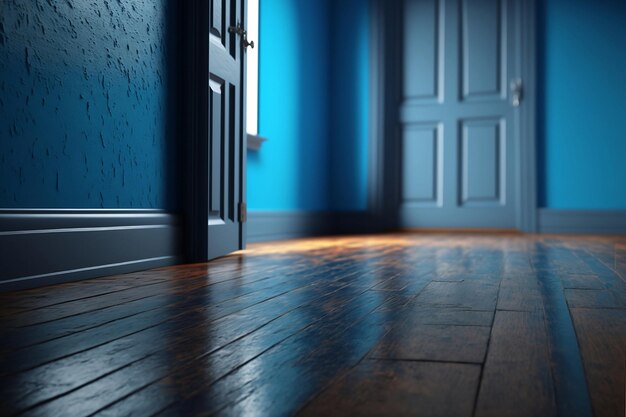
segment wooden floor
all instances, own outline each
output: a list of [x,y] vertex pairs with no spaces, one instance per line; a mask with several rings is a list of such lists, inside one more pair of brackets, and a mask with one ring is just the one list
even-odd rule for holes
[[207,264],[176,267],[0,295],[0,416],[182,416],[205,415],[238,416],[294,416],[624,416],[626,343],[626,238],[581,238],[556,236],[415,234],[315,239],[254,245],[250,250]]

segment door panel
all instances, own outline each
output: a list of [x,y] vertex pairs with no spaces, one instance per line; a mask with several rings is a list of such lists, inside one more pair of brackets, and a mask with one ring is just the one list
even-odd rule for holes
[[416,179],[412,181],[403,182],[403,200],[416,205],[436,206],[441,204],[442,168],[442,146],[441,125],[417,125],[409,127],[405,130],[403,146],[404,148],[403,177]]
[[461,22],[462,32],[462,75],[463,97],[467,99],[484,96],[503,95],[501,75],[506,72],[506,61],[502,59],[507,50],[503,49],[506,44],[506,9],[502,0],[463,0],[461,9],[462,17]]
[[461,204],[465,206],[474,204],[493,205],[499,206],[506,203],[501,198],[500,186],[504,181],[504,175],[502,157],[506,152],[502,142],[501,125],[500,120],[472,121],[467,120],[462,122],[462,140],[460,146],[460,151],[462,164],[460,181],[462,191]]
[[224,41],[225,39],[223,28],[224,24],[225,12],[224,14],[225,9],[224,4],[226,0],[212,0],[210,9],[210,33],[214,36],[218,37]]
[[425,0],[423,1],[415,1],[407,3],[407,21],[405,25],[406,37],[412,41],[405,43],[404,77],[405,97],[420,100],[437,100],[441,92],[440,59],[442,54],[443,38],[440,34],[441,24],[439,20],[441,15],[442,0]]
[[210,155],[209,159],[212,163],[210,165],[211,169],[209,187],[209,217],[216,217],[222,212],[223,198],[221,191],[221,184],[223,180],[219,159],[213,163],[214,159],[213,155],[217,156],[221,155],[223,142],[225,137],[224,128],[224,108],[225,102],[224,81],[217,79],[209,79],[210,93],[209,103],[210,125],[209,129],[211,140]]
[[519,2],[514,0],[404,0],[404,100],[400,109],[400,118],[403,132],[401,146],[401,198],[399,204],[399,221],[401,227],[464,228],[514,228],[516,224],[518,120],[517,111],[509,101],[508,81],[518,77],[517,25]]
[[245,55],[241,46],[241,40],[238,34],[229,32],[228,28],[243,23],[243,0],[211,0],[209,10],[209,30],[208,119],[207,174],[209,178],[207,194],[208,202],[207,237],[208,241],[207,258],[212,259],[240,249],[243,245],[242,230],[239,213],[240,205],[243,201],[242,172],[243,166],[241,162],[244,150],[243,141],[243,72]]

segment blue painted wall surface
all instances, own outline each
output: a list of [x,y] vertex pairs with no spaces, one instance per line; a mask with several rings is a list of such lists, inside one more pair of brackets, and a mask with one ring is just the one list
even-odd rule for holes
[[331,44],[331,114],[331,196],[332,208],[336,210],[367,210],[368,160],[369,86],[369,0],[338,0],[333,2],[332,15],[333,34]]
[[261,0],[260,51],[259,134],[269,139],[259,152],[248,152],[248,205],[251,210],[294,211],[357,210],[366,208],[367,169],[368,53],[368,0]]
[[626,0],[548,0],[540,3],[539,72],[541,76],[539,117],[540,123],[540,206],[558,209],[626,209]]
[[259,152],[249,152],[247,181],[248,203],[251,210],[276,210],[283,211],[312,210],[326,210],[330,209],[328,188],[329,174],[329,115],[328,111],[329,83],[328,61],[329,57],[329,30],[328,14],[329,0],[262,0],[260,14],[260,43],[259,134],[269,139]]
[[174,78],[168,69],[170,19],[173,13],[166,0],[100,1],[72,0],[31,0],[25,1],[1,0],[0,9],[0,207],[145,208],[173,208],[176,204],[174,189],[176,185],[171,89]]
[[[367,128],[367,4],[367,0],[344,0],[320,2],[288,0],[263,0],[262,4],[261,51],[260,133],[270,139],[259,153],[249,156],[248,197],[250,209],[280,210],[361,209],[366,206]],[[539,206],[562,209],[626,209],[626,164],[622,161],[626,151],[626,53],[624,48],[626,37],[626,1],[547,0],[540,3],[539,52],[540,95],[539,100]],[[313,49],[297,52],[302,35],[310,42],[315,40]],[[307,101],[310,91],[314,100]]]

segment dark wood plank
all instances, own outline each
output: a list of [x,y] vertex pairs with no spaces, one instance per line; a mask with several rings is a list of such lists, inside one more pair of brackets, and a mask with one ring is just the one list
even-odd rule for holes
[[626,280],[626,243],[619,243],[615,245],[615,266],[616,272],[620,275],[622,279]]
[[522,287],[532,289],[539,289],[540,285],[540,278],[537,273],[533,271],[532,273],[522,274],[506,274],[502,277],[501,284],[503,286],[511,286]]
[[[587,414],[566,408],[581,402],[568,398],[587,391],[586,376],[596,415],[614,415],[624,403],[624,381],[626,286],[621,268],[626,242],[623,238],[456,234],[399,234],[372,236],[349,236],[252,245],[249,250],[206,264],[180,266],[0,295],[0,415],[207,415],[278,415],[378,415],[385,413],[416,415],[555,415],[589,415],[591,408],[587,395]],[[578,369],[579,379],[561,370]],[[577,328],[575,335],[566,300]]]
[[[307,296],[303,297],[298,295],[299,291],[295,291],[295,293],[288,296],[284,294],[271,300],[269,303],[260,303],[250,308],[245,315],[241,315],[241,321],[237,320],[238,316],[230,316],[227,321],[222,321],[212,322],[211,328],[214,329],[216,334],[220,334],[220,323],[223,322],[229,331],[227,334],[233,334],[233,330],[241,328],[236,323],[241,323],[246,326],[259,326],[265,316],[268,320],[272,319],[279,315],[281,310],[277,310],[272,306],[278,303],[279,307],[287,309],[291,306],[292,308],[300,304],[314,302],[316,301],[316,297]],[[321,292],[328,291],[333,291],[337,289],[336,283],[343,280],[356,286],[360,284],[357,280],[350,279],[338,274],[335,280],[329,280],[325,273],[320,276],[308,274],[303,276],[310,280],[314,278],[305,289],[308,291],[317,291]],[[194,316],[183,315],[178,318],[181,324],[177,329],[184,333],[184,331],[191,332],[195,328],[189,324],[197,322],[190,319]],[[226,343],[228,339],[224,333],[220,337],[206,340],[215,343],[222,342]],[[175,326],[175,323],[165,323],[154,328],[159,329]],[[217,319],[220,317],[207,314],[206,307],[199,312],[205,314],[208,318]],[[336,297],[340,300],[350,299],[344,295]],[[206,327],[209,323],[200,323],[196,327]],[[187,333],[187,342],[191,339],[189,335],[194,333]],[[232,308],[234,303],[228,302],[227,305]],[[144,349],[143,353],[150,353],[150,350]],[[186,307],[193,307],[193,301]],[[160,340],[164,338],[162,336],[154,338]],[[205,344],[204,348],[208,349],[211,347]],[[37,398],[29,395],[28,399]],[[210,304],[208,307],[217,307]],[[203,301],[206,297],[201,298]]]
[[[116,293],[98,295],[91,297],[87,301],[83,298],[34,309],[18,314],[11,315],[11,327],[23,327],[46,323],[65,318],[117,306],[131,301],[144,299],[163,294],[186,294],[201,288],[211,286],[217,296],[222,297],[234,291],[241,295],[246,293],[246,286],[254,285],[272,278],[278,277],[282,278],[297,276],[300,270],[292,267],[284,277],[280,267],[255,274],[253,279],[249,279],[250,273],[242,273],[240,269],[233,276],[231,272],[218,274],[208,273],[206,266],[203,270],[172,274],[171,281],[147,285],[139,285]],[[282,269],[286,269],[286,265],[282,265]],[[238,281],[233,285],[234,280]]]
[[300,417],[349,416],[426,416],[430,417],[471,416],[480,373],[480,366],[467,364],[434,363],[424,362],[390,362],[366,360],[344,376],[339,378],[327,389],[296,415]]
[[[126,318],[136,316],[142,313],[155,310],[159,308],[168,308],[187,298],[190,292],[203,291],[207,296],[210,294],[212,304],[220,304],[262,291],[291,288],[290,282],[302,282],[300,278],[289,275],[272,279],[268,277],[251,281],[234,286],[229,282],[223,282],[215,284],[208,289],[206,279],[190,277],[183,286],[175,286],[152,288],[146,293],[142,292],[144,296],[128,301],[121,297],[120,304],[96,309],[90,311],[71,314],[74,310],[66,310],[72,302],[64,304],[64,309],[68,315],[58,319],[46,321],[2,332],[3,340],[0,341],[0,347],[5,351],[12,348],[23,347],[59,338],[83,331],[88,330]],[[24,316],[20,314],[19,319],[24,320]],[[41,314],[49,314],[49,310]]]
[[[173,296],[170,304],[160,309],[148,311],[129,317],[124,318],[84,332],[77,333],[39,345],[35,345],[4,356],[3,368],[10,373],[29,369],[77,352],[93,348],[119,338],[124,337],[171,320],[178,320],[184,322],[185,315],[199,307],[211,320],[216,320],[252,306],[269,301],[275,303],[284,300],[296,299],[296,295],[286,295],[293,291],[321,284],[339,287],[348,282],[360,283],[350,278],[350,275],[337,274],[334,280],[328,280],[325,275],[305,274],[303,281],[289,277],[285,278],[283,282],[272,286],[266,289],[246,294],[236,298],[223,300],[221,295],[214,295],[210,288],[203,287],[202,291],[191,297],[183,297],[179,299]],[[208,300],[213,301],[207,304],[203,304]]]
[[[83,387],[73,391],[66,396],[46,403],[32,411],[33,415],[48,415],[67,406],[66,402],[72,397],[71,403],[80,411],[85,410],[90,414],[104,408],[128,395],[165,379],[186,374],[195,375],[199,366],[210,366],[211,373],[203,378],[203,383],[209,383],[222,377],[281,341],[316,322],[342,309],[349,308],[352,298],[343,293],[351,291],[346,287],[333,293],[326,294],[314,303],[303,306],[277,317],[253,331],[233,323],[238,317],[229,317],[228,324],[224,321],[215,324],[216,332],[223,333],[217,337],[223,344],[216,347],[211,351],[209,345],[202,343],[209,333],[199,334],[197,338],[191,338],[187,332],[169,334],[168,343],[163,345],[148,356],[130,364]],[[93,401],[92,397],[98,392],[108,392],[108,395]],[[248,320],[241,320],[257,327],[257,322],[252,322]]]
[[407,271],[394,274],[390,278],[383,280],[372,288],[372,290],[379,291],[394,292],[398,295],[405,296],[414,296],[419,293],[422,289],[432,281],[432,275],[428,272],[421,272],[417,273],[413,271]]
[[456,307],[441,307],[412,303],[407,309],[408,320],[415,325],[443,325],[466,326],[485,326],[490,327],[492,323],[494,315],[494,311],[486,311],[467,309]]
[[[303,304],[302,300],[296,297],[292,304],[270,305],[261,304],[251,307],[248,311],[224,317],[209,324],[202,311],[183,316],[179,324],[168,323],[114,341],[97,348],[48,364],[29,372],[26,382],[23,376],[19,375],[12,379],[4,379],[7,384],[3,392],[17,399],[13,405],[15,409],[24,409],[77,388],[107,375],[125,371],[125,367],[137,361],[141,361],[159,352],[166,352],[170,367],[172,358],[176,358],[177,368],[197,357],[206,356],[258,329],[263,329],[268,322],[274,324],[260,334],[268,330],[278,333],[279,326],[285,322],[296,326],[301,322],[293,318],[298,316],[298,304]],[[340,306],[364,291],[348,287],[328,290],[321,288],[311,287],[307,290],[315,292],[305,299],[305,306],[309,302],[329,311],[333,310],[332,302]],[[312,321],[319,320],[323,315],[304,315]],[[237,367],[240,362],[224,362],[224,366]],[[49,384],[51,375],[56,376],[56,380],[63,383]],[[77,368],[85,372],[68,372],[64,370]],[[296,310],[289,314],[289,308],[295,306]],[[196,349],[190,349],[194,345]]]
[[476,416],[556,416],[557,412],[553,386],[545,325],[541,314],[526,312],[496,311],[492,334],[477,401]]
[[490,333],[490,327],[478,326],[432,325],[417,325],[409,320],[402,325],[396,327],[385,336],[380,343],[368,357],[375,359],[400,360],[412,360],[473,363],[480,364],[484,361]]
[[535,244],[531,253],[531,263],[535,271],[548,272],[552,272],[562,274],[593,274],[594,270],[592,266],[573,251],[566,247],[561,245],[553,244],[546,240]]
[[604,290],[582,289],[565,289],[564,291],[568,304],[570,308],[615,308],[626,307],[622,304],[619,303],[618,299],[612,291]]
[[114,293],[136,288],[143,285],[151,285],[160,282],[167,282],[171,277],[170,273],[156,272],[147,276],[143,273],[139,273],[90,280],[49,287],[0,294],[3,315],[10,311],[13,313],[60,304],[70,301],[75,301],[79,299],[85,299]]
[[[157,384],[137,393],[139,400],[127,399],[103,411],[100,415],[138,414],[135,404],[140,404],[153,393],[167,390],[177,394],[158,402],[165,407],[162,415],[189,415],[218,413],[235,416],[245,414],[245,410],[254,410],[258,414],[290,415],[342,370],[354,365],[363,357],[386,331],[395,314],[405,303],[404,299],[374,291],[368,291],[348,308],[342,309],[320,321],[318,326],[310,326],[250,360],[216,381],[204,379],[197,380],[193,375],[199,372],[207,376],[207,371],[224,362],[220,361],[206,363],[209,368],[196,366],[193,374],[183,369]],[[231,350],[229,355],[247,354],[247,350]],[[192,379],[197,382],[190,385]]]
[[[3,357],[1,362],[2,368],[6,373],[13,373],[27,370],[64,357],[99,346],[120,338],[131,335],[169,321],[183,318],[190,313],[190,307],[194,306],[193,301],[183,300],[153,311],[148,311],[91,329],[85,332],[75,333],[65,337],[15,351]],[[213,306],[206,312],[209,316],[213,315],[218,318],[228,315],[245,308],[274,298],[288,293],[294,287],[282,289],[274,289],[240,297],[237,302],[231,301]]]
[[497,300],[498,286],[468,281],[461,282],[431,282],[418,296],[416,301],[421,304],[435,306],[446,306],[485,311],[495,309]]
[[483,274],[469,273],[459,273],[457,272],[451,273],[447,273],[437,274],[437,277],[432,280],[438,282],[465,282],[477,284],[483,284],[498,285],[502,278],[502,274],[500,273]]
[[625,366],[626,358],[626,309],[606,310],[574,308],[571,311],[581,351],[583,362],[587,377],[593,410],[596,417],[612,416],[623,416],[626,410],[625,386],[626,376]]
[[543,299],[540,290],[536,288],[531,288],[521,285],[502,284],[500,288],[497,305],[497,310],[524,311],[543,311]]
[[563,288],[568,289],[597,289],[595,290],[605,289],[605,287],[600,279],[595,275],[576,275],[570,274],[568,275],[561,275],[560,277],[562,284]]
[[592,417],[592,410],[586,381],[582,365],[574,328],[568,308],[561,280],[561,274],[548,273],[539,273],[540,281],[540,289],[544,304],[543,310],[549,345],[551,368],[555,391],[555,397],[559,414],[574,417]]
[[[602,281],[605,288],[612,290],[626,290],[626,283],[623,278],[618,273],[615,269],[615,260],[613,256],[610,262],[605,263],[598,259],[598,257],[591,254],[587,251],[578,251],[577,254],[580,259],[584,261],[591,273],[597,276]],[[610,251],[614,256],[614,248]]]

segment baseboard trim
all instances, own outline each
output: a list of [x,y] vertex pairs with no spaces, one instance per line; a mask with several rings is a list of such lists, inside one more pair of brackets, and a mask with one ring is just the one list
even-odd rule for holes
[[[176,215],[158,210],[90,210],[40,209],[0,210],[0,291],[18,290],[108,275],[126,273],[176,264],[181,261],[180,223]],[[377,232],[371,227],[377,224],[368,212],[267,212],[249,212],[248,223],[248,242],[257,242],[337,234]],[[539,232],[546,233],[603,234],[626,234],[626,211],[586,211],[539,209]]]
[[378,219],[369,211],[341,211],[334,213],[334,233],[339,234],[365,234],[378,233],[386,231],[382,222]]
[[269,212],[271,211],[259,212],[251,212],[248,214],[247,235],[247,241],[251,243],[258,242],[289,239],[316,236],[328,234],[333,232],[333,213],[327,212]]
[[379,231],[374,227],[377,223],[372,221],[372,217],[367,211],[345,212],[300,212],[258,211],[248,213],[247,241],[251,243],[278,240],[312,237],[326,235],[369,233]]
[[538,213],[539,233],[584,234],[615,235],[626,235],[626,211],[581,210],[539,209]]
[[0,210],[0,291],[12,291],[115,274],[126,273],[180,263],[180,228],[177,215],[157,210]]

